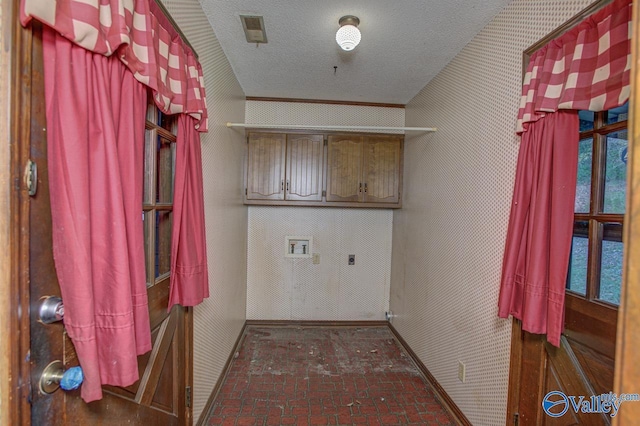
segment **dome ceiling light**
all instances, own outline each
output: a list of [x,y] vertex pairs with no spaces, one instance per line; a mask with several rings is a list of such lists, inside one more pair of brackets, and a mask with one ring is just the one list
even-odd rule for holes
[[361,34],[358,28],[360,21],[356,16],[348,15],[339,18],[339,23],[340,27],[336,34],[336,41],[341,48],[346,51],[351,51],[358,45],[361,39]]

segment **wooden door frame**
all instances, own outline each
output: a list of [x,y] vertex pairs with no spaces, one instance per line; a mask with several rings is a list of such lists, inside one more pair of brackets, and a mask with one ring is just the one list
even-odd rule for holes
[[[24,29],[18,22],[19,0],[0,0],[0,70],[0,166],[0,247],[9,247],[9,250],[0,250],[0,378],[0,424],[30,425],[31,421],[31,407],[29,400],[31,394],[30,339],[29,218],[29,208],[30,198],[23,177],[23,172],[30,154],[31,110],[31,64],[33,32],[31,28]],[[193,388],[193,308],[187,308],[184,315],[185,323],[185,372],[186,386]],[[192,424],[192,405],[185,408],[185,424]]]
[[29,350],[29,283],[28,258],[29,198],[22,174],[29,156],[31,93],[30,75],[31,57],[31,31],[23,29],[18,22],[18,0],[1,0],[2,15],[0,63],[1,74],[0,97],[3,101],[0,107],[0,207],[0,247],[10,247],[0,255],[0,345],[3,349],[0,353],[0,412],[0,424],[30,424],[30,407],[29,403],[30,387]]
[[[629,152],[629,172],[627,188],[627,213],[624,232],[625,244],[623,254],[623,280],[619,310],[614,378],[614,392],[618,394],[625,393],[640,393],[640,366],[637,362],[638,352],[640,348],[640,280],[640,247],[640,104],[640,29],[640,13],[638,0],[633,0],[632,62],[631,79],[631,93],[629,133],[630,137]],[[627,403],[614,419],[613,425],[632,424],[640,417],[640,403]]]
[[[12,58],[12,52],[5,49],[0,49],[0,112],[0,247],[10,247],[11,211],[10,159],[11,157],[9,140],[11,136],[10,112],[12,103],[10,99],[11,93],[12,73],[7,71],[11,70]],[[10,303],[13,293],[11,286],[11,262],[13,250],[0,251],[0,340],[0,377],[4,378],[0,382],[0,424],[11,424],[12,416],[17,407],[12,407],[12,359],[13,359],[11,330],[13,317]],[[0,0],[0,46],[12,45],[12,34],[13,2],[9,0]]]

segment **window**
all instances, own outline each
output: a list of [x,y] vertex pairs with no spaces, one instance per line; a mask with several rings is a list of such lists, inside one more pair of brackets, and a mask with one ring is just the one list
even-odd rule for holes
[[622,259],[623,253],[622,232],[626,200],[627,153],[628,144],[627,127],[628,103],[618,108],[598,113],[579,110],[580,126],[580,138],[572,250],[567,281],[567,289],[574,294],[591,301],[596,300],[615,305],[619,305],[622,276]]
[[143,211],[147,288],[169,278],[171,262],[171,245],[174,177],[175,163],[175,148],[177,128],[177,121],[176,116],[168,116],[159,111],[149,94],[149,100],[146,119],[144,165]]

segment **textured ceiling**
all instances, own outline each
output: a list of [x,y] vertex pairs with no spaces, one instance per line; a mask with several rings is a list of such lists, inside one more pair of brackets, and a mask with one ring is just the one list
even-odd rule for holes
[[[314,99],[406,104],[507,4],[509,0],[302,0],[201,0],[202,6],[246,96]],[[348,52],[341,51],[335,40],[339,17],[350,14],[359,17],[362,40],[355,50]],[[268,43],[259,45],[247,43],[239,16],[244,14],[264,16]]]

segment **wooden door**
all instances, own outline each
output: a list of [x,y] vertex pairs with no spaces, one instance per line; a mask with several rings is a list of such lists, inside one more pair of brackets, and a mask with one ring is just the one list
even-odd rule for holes
[[248,137],[247,187],[246,199],[251,200],[284,200],[285,188],[285,170],[286,138],[286,134],[268,133],[261,133],[251,132]]
[[[36,425],[79,424],[151,424],[174,425],[191,423],[190,395],[192,334],[191,330],[192,316],[190,310],[177,306],[167,313],[169,276],[165,265],[148,265],[147,270],[159,270],[161,274],[148,273],[148,296],[153,347],[152,351],[138,358],[140,380],[127,388],[103,386],[103,400],[87,404],[80,399],[80,390],[66,392],[59,389],[48,395],[40,391],[39,383],[42,372],[49,363],[56,360],[62,361],[65,369],[78,365],[73,345],[65,332],[63,322],[45,324],[39,321],[38,311],[42,297],[60,295],[52,254],[51,220],[47,171],[46,122],[44,109],[41,34],[36,25],[31,43],[30,30],[23,31],[29,34],[22,47],[27,54],[22,68],[25,97],[22,103],[30,105],[30,109],[22,111],[21,121],[30,123],[29,155],[38,167],[37,190],[33,196],[25,199],[28,210],[28,244],[28,258],[24,258],[30,279],[24,283],[30,302],[30,325],[29,329],[30,349],[25,358],[29,360],[30,376],[29,398],[31,405],[30,423]],[[147,130],[152,136],[148,144],[159,149],[147,149],[147,157],[155,160],[156,167],[161,167],[171,155],[162,146],[175,140],[170,131],[148,123]],[[159,202],[141,205],[141,211],[155,215],[157,211],[171,212],[170,202],[163,198],[167,193],[161,181],[155,187],[166,194],[151,197]],[[150,229],[157,244],[147,242],[148,247],[158,247],[151,257],[164,258],[166,227],[162,230],[162,218]],[[154,175],[165,182],[172,179],[171,171],[163,177],[161,172],[154,170]],[[165,127],[172,128],[165,119]],[[165,142],[160,142],[160,133]]]
[[287,136],[287,143],[286,180],[285,187],[287,200],[308,201],[322,201],[323,176],[324,142],[323,135],[306,135],[308,134],[296,135],[291,134]]
[[[544,336],[523,332],[518,325],[513,328],[520,345],[512,352],[512,363],[519,358],[519,372],[512,369],[510,381],[510,399],[507,424],[534,425],[610,425],[611,417],[606,414],[577,412],[570,407],[562,417],[550,417],[543,409],[542,403],[547,394],[552,391],[561,392],[568,396],[583,396],[587,399],[594,395],[608,394],[613,390],[615,339],[615,315],[586,309],[590,313],[586,315],[578,314],[570,300],[566,311],[571,312],[566,324],[567,328],[561,338],[561,346],[557,348],[549,344]],[[581,317],[578,327],[575,323],[577,315]],[[557,396],[550,399],[557,400]]]
[[402,141],[401,137],[395,136],[367,136],[364,145],[364,192],[363,201],[374,203],[391,203],[398,204],[400,194],[399,194],[401,175],[402,147]]
[[358,202],[363,200],[364,183],[362,178],[363,162],[363,151],[364,137],[351,135],[333,135],[328,137],[327,164],[327,191],[326,200],[329,202],[333,201],[348,202]]

